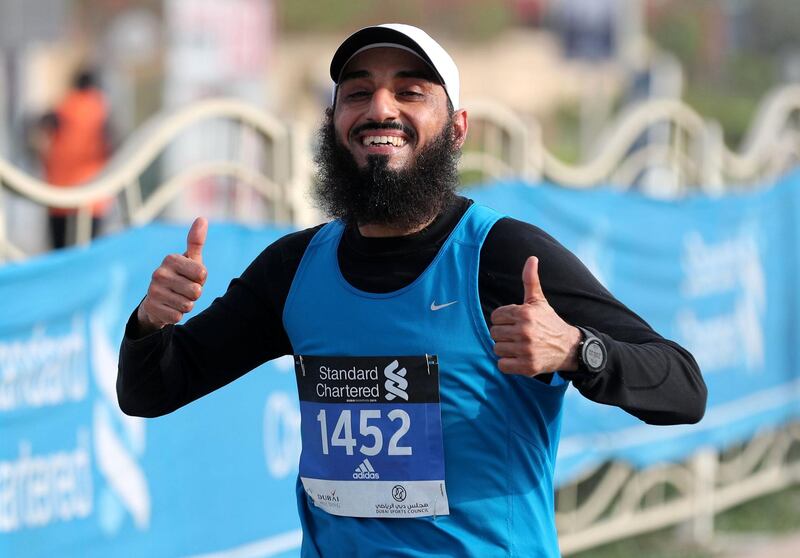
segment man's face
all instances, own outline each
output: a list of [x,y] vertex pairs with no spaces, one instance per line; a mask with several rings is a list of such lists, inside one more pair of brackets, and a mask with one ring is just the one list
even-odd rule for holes
[[[337,138],[351,153],[359,168],[365,168],[369,156],[381,156],[387,158],[387,168],[394,170],[406,169],[427,145],[439,136],[451,117],[446,93],[442,85],[436,83],[435,74],[421,59],[407,51],[395,48],[374,48],[356,55],[343,70],[338,89],[333,121]],[[466,114],[459,110],[454,117],[454,131],[456,147],[460,149],[466,134]]]
[[314,193],[320,208],[328,215],[358,224],[378,224],[408,231],[417,230],[429,223],[453,198],[458,182],[457,162],[467,129],[466,111],[460,110],[451,114],[445,89],[436,82],[432,70],[413,54],[394,48],[375,48],[359,54],[343,69],[334,110],[327,110],[325,120],[319,130],[319,145],[315,158],[318,168]]

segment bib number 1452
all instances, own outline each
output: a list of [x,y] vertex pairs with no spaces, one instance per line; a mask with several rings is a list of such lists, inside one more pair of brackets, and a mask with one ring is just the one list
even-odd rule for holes
[[[358,442],[353,436],[352,411],[347,409],[341,411],[329,439],[327,414],[326,409],[321,409],[316,417],[320,425],[322,453],[328,456],[331,446],[344,447],[347,455],[353,455]],[[358,429],[363,442],[371,442],[369,445],[362,443],[358,449],[361,454],[368,456],[376,456],[382,451],[384,442],[382,430],[377,426],[369,422],[381,419],[381,410],[359,410]],[[394,423],[399,421],[399,425],[389,438],[387,453],[391,456],[412,456],[412,447],[400,445],[401,440],[408,431],[411,425],[410,415],[402,409],[393,409],[387,413],[386,417]]]

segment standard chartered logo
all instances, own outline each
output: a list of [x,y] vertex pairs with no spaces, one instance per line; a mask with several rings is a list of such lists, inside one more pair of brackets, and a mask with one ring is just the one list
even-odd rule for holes
[[388,393],[384,396],[387,400],[391,401],[399,397],[408,402],[408,395],[406,391],[408,386],[408,382],[405,377],[407,372],[405,368],[398,369],[400,365],[398,361],[394,360],[389,365],[385,367],[384,372],[386,379],[384,386]]

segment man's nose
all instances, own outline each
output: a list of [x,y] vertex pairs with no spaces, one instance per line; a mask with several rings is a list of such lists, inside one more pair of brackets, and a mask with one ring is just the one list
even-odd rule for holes
[[399,116],[399,112],[394,94],[386,88],[379,88],[373,92],[368,112],[366,116],[368,120],[379,122],[389,121],[395,119]]

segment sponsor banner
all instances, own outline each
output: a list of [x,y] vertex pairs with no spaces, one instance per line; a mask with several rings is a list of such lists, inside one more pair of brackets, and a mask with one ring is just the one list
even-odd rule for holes
[[[300,418],[291,356],[268,364],[231,385],[166,417],[148,420],[123,415],[118,408],[115,387],[119,346],[127,319],[145,293],[150,275],[168,252],[184,252],[187,227],[152,225],[100,240],[86,248],[70,249],[0,268],[0,432],[0,557],[190,556],[223,551],[256,542],[263,556],[297,555],[300,543],[295,505],[297,468],[300,451]],[[210,273],[200,307],[210,304],[265,246],[286,232],[274,229],[252,230],[238,226],[213,225],[204,254]]]
[[800,417],[800,378],[796,348],[800,339],[800,298],[797,293],[800,246],[797,217],[800,206],[800,171],[773,184],[750,188],[734,195],[712,198],[696,194],[677,201],[663,201],[606,187],[579,191],[552,186],[517,183],[498,184],[468,192],[471,197],[509,215],[542,228],[575,253],[592,272],[616,297],[643,317],[655,330],[690,350],[699,363],[710,393],[705,417],[698,425],[655,427],[644,424],[617,408],[591,403],[571,387],[566,394],[561,443],[556,465],[556,483],[563,483],[606,460],[621,459],[642,467],[666,460],[682,460],[703,446],[725,447],[747,439],[760,430],[782,424]]
[[[448,513],[441,502],[445,495],[443,446],[439,392],[438,360],[435,355],[413,356],[374,356],[364,357],[295,355],[295,370],[300,400],[302,447],[299,469],[307,494],[317,506],[331,513],[356,517],[399,517]],[[404,505],[387,512],[386,490],[375,489],[375,481],[391,481],[399,486],[420,481],[435,481],[415,485],[413,513]],[[320,497],[343,485],[349,496],[346,506]]]
[[[316,506],[334,515],[353,517],[369,517],[402,518],[445,515],[449,515],[449,506],[443,481],[375,481],[359,487],[357,483],[300,477],[306,493]],[[371,502],[369,509],[364,506],[364,500]]]

